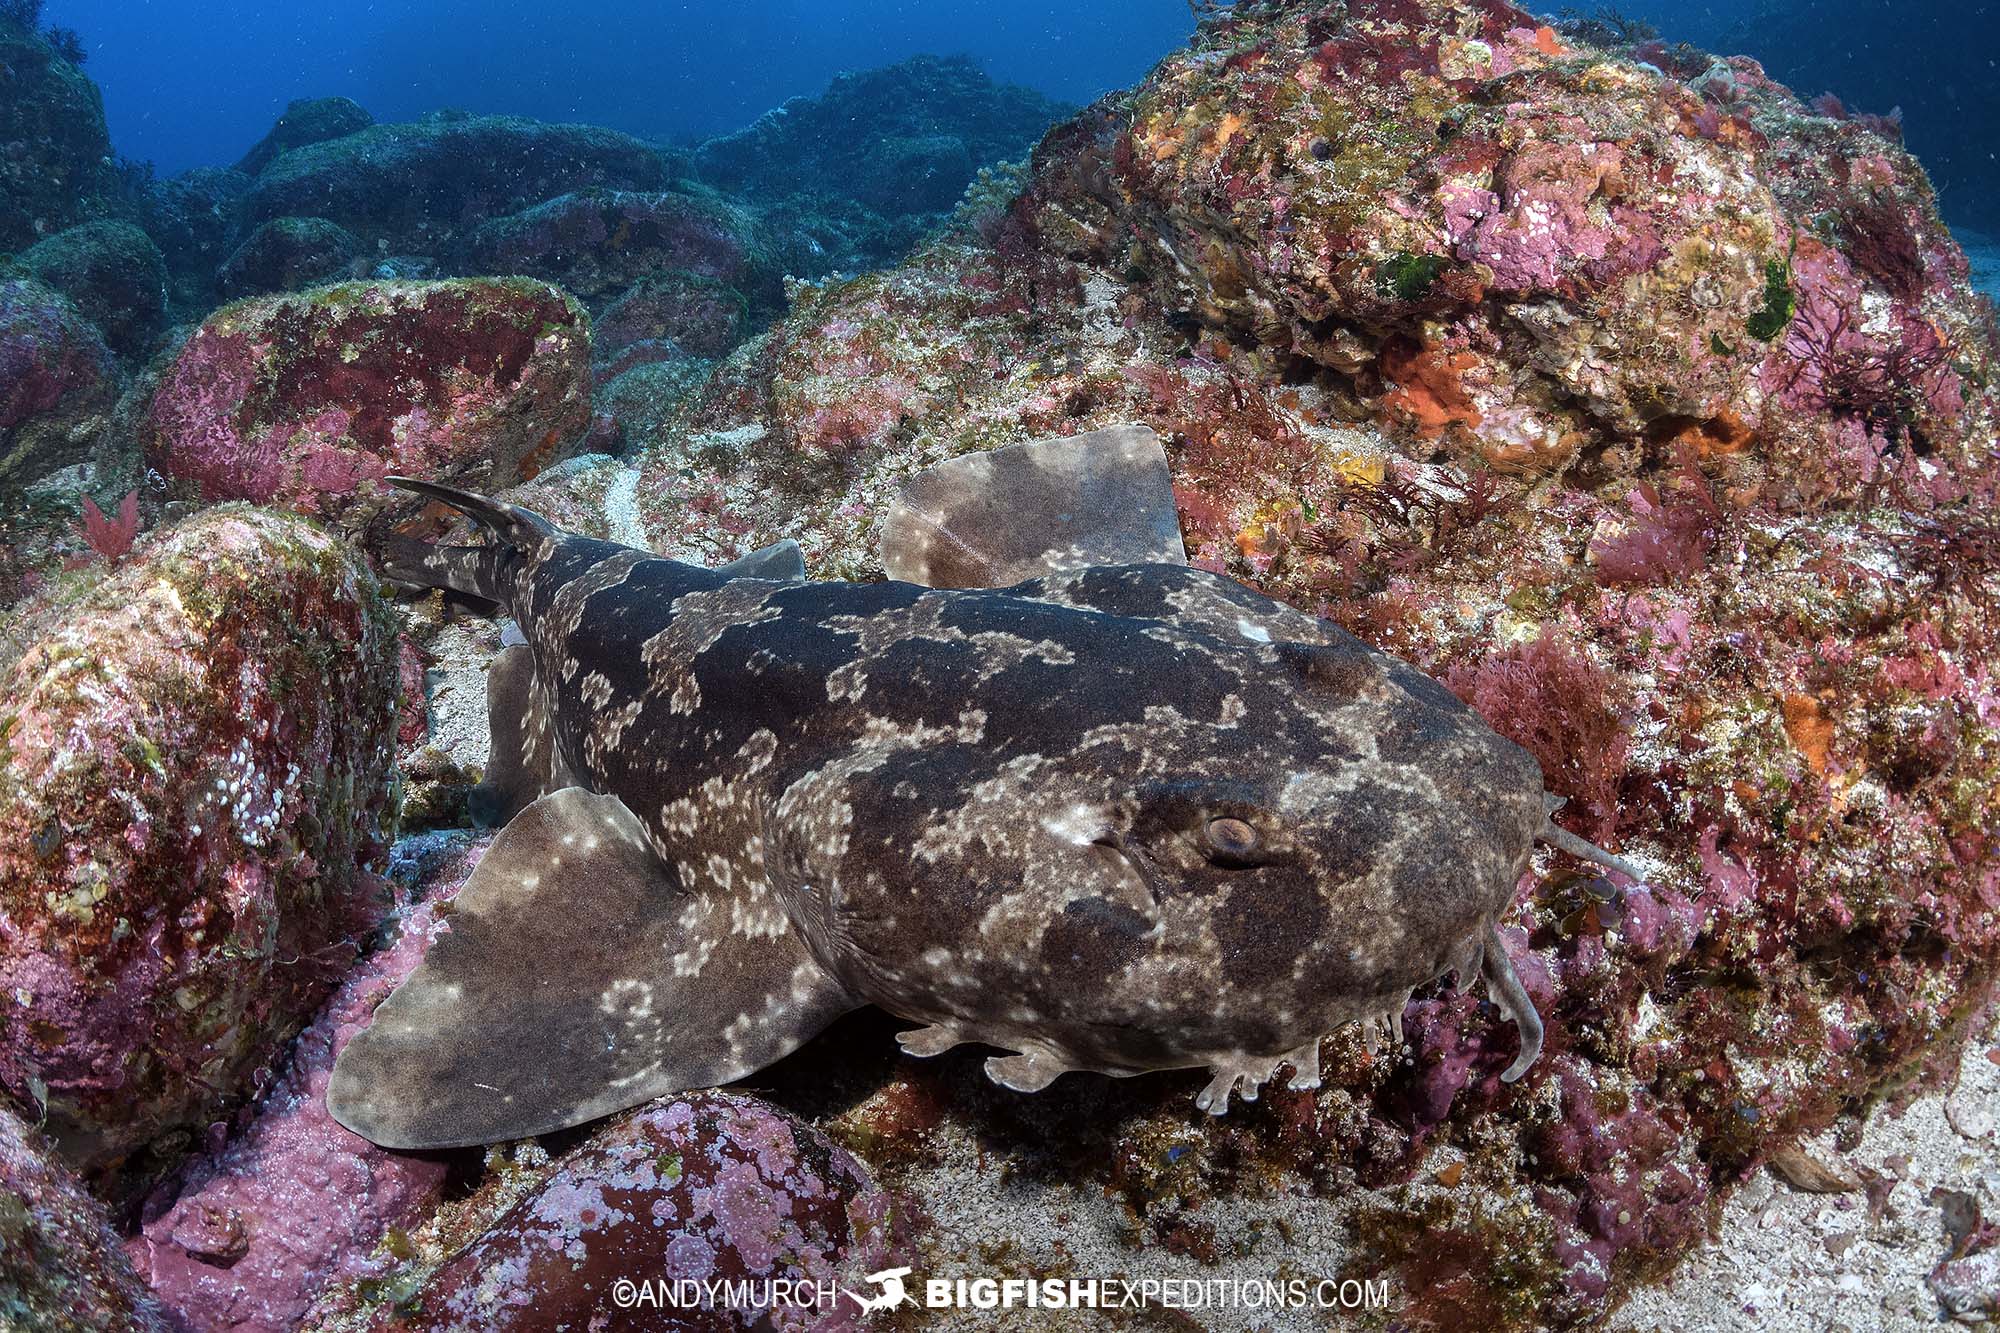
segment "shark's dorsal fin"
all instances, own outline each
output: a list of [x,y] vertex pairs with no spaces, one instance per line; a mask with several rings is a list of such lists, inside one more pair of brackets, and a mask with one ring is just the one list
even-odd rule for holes
[[1186,562],[1165,452],[1151,428],[1133,423],[1064,438],[1035,441],[953,459],[908,479],[881,523],[881,558],[889,578],[939,588],[1005,587],[1056,571],[1096,566]]
[[665,1094],[727,1082],[764,1068],[857,1004],[816,961],[795,929],[742,929],[731,900],[686,889],[656,857],[638,820],[618,799],[569,787],[531,803],[499,835],[451,906],[450,929],[340,1055],[326,1097],[337,1121],[383,1147],[425,1149],[498,1142],[574,1126]]

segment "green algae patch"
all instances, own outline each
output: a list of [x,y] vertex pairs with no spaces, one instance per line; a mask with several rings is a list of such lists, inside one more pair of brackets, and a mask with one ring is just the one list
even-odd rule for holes
[[1774,341],[1790,325],[1796,310],[1796,294],[1792,285],[1792,272],[1789,260],[1771,259],[1766,262],[1763,306],[1746,321],[1745,330],[1753,337],[1767,343]]
[[1440,256],[1399,253],[1376,267],[1376,283],[1382,294],[1404,302],[1416,302],[1426,295],[1447,266],[1446,260]]

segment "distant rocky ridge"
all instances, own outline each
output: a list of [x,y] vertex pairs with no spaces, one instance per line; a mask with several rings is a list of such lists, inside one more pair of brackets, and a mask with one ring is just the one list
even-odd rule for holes
[[[111,504],[143,475],[140,449],[158,359],[224,301],[300,292],[339,282],[528,275],[562,286],[599,325],[593,348],[607,405],[591,437],[599,445],[649,431],[717,359],[784,312],[785,280],[879,267],[944,226],[978,171],[1024,155],[1066,109],[1028,90],[996,84],[968,60],[925,58],[838,79],[822,98],[801,98],[744,130],[689,150],[602,128],[443,111],[403,124],[382,124],[346,97],[296,100],[234,166],[202,168],[167,180],[113,158],[97,90],[58,41],[0,12],[0,55],[13,74],[0,91],[0,368],[0,491],[15,498],[0,521],[0,595],[73,553],[80,488]],[[580,429],[545,453],[552,458],[584,437]]]

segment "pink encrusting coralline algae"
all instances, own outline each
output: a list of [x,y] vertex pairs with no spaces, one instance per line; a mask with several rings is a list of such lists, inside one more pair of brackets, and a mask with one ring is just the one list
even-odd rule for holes
[[420,962],[429,944],[445,929],[441,912],[479,860],[480,848],[452,855],[427,877],[435,886],[400,918],[394,943],[367,958],[346,980],[288,1053],[285,1072],[264,1094],[246,1131],[195,1163],[147,1206],[140,1235],[128,1243],[131,1258],[178,1325],[195,1333],[278,1333],[293,1328],[330,1281],[378,1278],[395,1265],[379,1248],[392,1230],[414,1228],[435,1208],[451,1166],[449,1158],[394,1153],[375,1147],[334,1122],[324,1103],[332,1062],[377,1006]]
[[562,456],[582,436],[591,419],[588,326],[581,308],[560,290],[528,279],[466,279],[432,283],[364,282],[241,302],[213,313],[180,350],[152,399],[147,454],[154,466],[208,502],[236,498],[291,507],[357,532],[391,504],[380,481],[387,474],[419,475],[493,490],[523,479]]
[[249,1086],[334,987],[388,901],[380,875],[394,818],[387,781],[394,736],[396,634],[377,582],[350,548],[295,515],[224,505],[150,535],[114,569],[96,564],[21,611],[0,668],[0,1028],[0,1088],[46,1115],[53,1139],[99,1185],[139,1184],[172,1164],[190,1137]]

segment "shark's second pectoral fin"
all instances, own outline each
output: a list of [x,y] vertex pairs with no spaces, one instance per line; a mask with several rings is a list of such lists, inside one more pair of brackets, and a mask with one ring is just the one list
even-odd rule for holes
[[952,459],[908,480],[882,522],[880,552],[888,577],[938,588],[1004,587],[1061,570],[1110,565],[1186,562],[1167,459],[1155,432],[1143,425],[1123,425],[1065,438],[1035,441]]
[[752,552],[726,565],[717,568],[716,572],[732,578],[749,578],[783,582],[802,582],[807,578],[802,549],[797,541],[787,538]]
[[474,821],[484,828],[505,826],[530,803],[571,783],[562,763],[554,732],[553,711],[546,693],[535,678],[530,647],[520,643],[499,652],[488,669],[487,684],[490,750],[482,782],[469,793],[468,806]]
[[754,935],[732,931],[731,903],[685,890],[655,857],[638,821],[619,800],[568,787],[532,803],[500,834],[452,906],[449,931],[343,1052],[333,1072],[327,1105],[339,1122],[373,1142],[392,1148],[439,1148],[502,1141],[566,1128],[669,1093],[728,1082],[776,1061],[857,1004],[814,960],[795,930],[767,923]]

